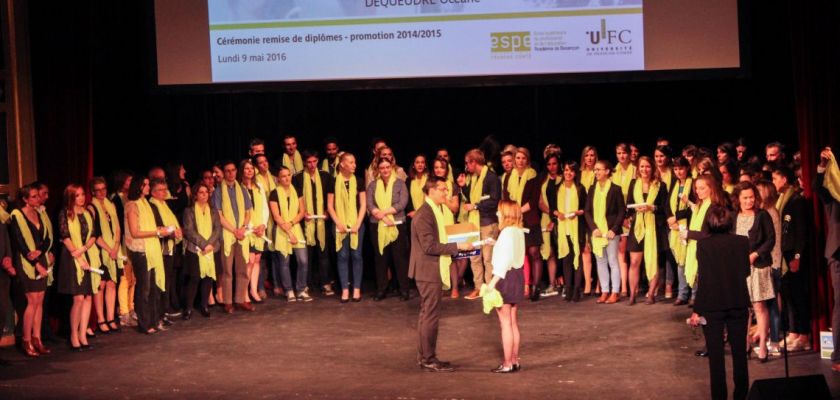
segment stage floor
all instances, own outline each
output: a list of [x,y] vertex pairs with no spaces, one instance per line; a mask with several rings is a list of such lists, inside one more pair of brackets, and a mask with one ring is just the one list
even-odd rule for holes
[[[683,323],[690,310],[665,303],[653,305],[597,305],[593,296],[577,304],[565,303],[559,296],[520,306],[522,372],[503,376],[488,372],[502,360],[497,316],[482,314],[480,301],[444,299],[438,346],[439,357],[457,366],[455,373],[426,373],[416,365],[418,298],[403,303],[394,297],[376,303],[366,297],[361,303],[339,304],[337,299],[316,297],[312,303],[291,303],[271,298],[254,313],[237,312],[229,317],[215,310],[208,320],[195,313],[191,321],[178,321],[169,331],[149,337],[130,331],[90,339],[95,349],[88,353],[71,353],[65,344],[53,345],[54,353],[32,361],[10,348],[0,349],[0,357],[13,365],[0,368],[0,398],[229,398],[398,399],[655,398],[708,399],[708,360],[692,355],[704,342]],[[840,396],[840,374],[831,371],[829,360],[820,360],[817,352],[790,356],[791,375],[825,374],[834,398]],[[749,361],[750,380],[784,376],[784,360],[775,357],[767,364]]]

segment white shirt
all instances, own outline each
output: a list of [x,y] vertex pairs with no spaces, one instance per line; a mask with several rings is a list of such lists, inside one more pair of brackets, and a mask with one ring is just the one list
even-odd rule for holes
[[493,274],[503,279],[506,275],[506,272],[512,269],[522,268],[525,260],[525,246],[524,233],[521,228],[511,226],[505,228],[501,231],[495,244],[493,250],[492,258]]

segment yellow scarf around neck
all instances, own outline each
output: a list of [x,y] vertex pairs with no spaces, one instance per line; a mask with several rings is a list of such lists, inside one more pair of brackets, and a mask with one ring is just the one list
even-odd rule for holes
[[[644,241],[643,248],[643,254],[645,265],[645,269],[648,280],[652,281],[658,270],[658,259],[656,225],[654,210],[641,212],[637,210],[634,225],[634,236],[638,242]],[[637,179],[635,183],[633,197],[634,203],[641,203],[654,207],[654,203],[660,189],[660,181],[654,181],[650,182],[648,194],[646,198],[643,192],[643,183],[641,179]]]
[[[108,247],[113,247],[120,244],[116,242],[116,232],[119,228],[119,218],[114,204],[105,197],[100,204],[98,199],[93,199],[92,203],[100,217],[99,220],[101,237]],[[121,261],[125,256],[121,246],[118,246],[117,260],[113,259],[108,251],[101,251],[102,257],[102,263],[108,268],[111,279],[116,281],[117,277],[117,269],[123,269],[123,262]]]
[[[421,207],[424,202],[425,196],[423,189],[426,183],[428,178],[428,174],[422,174],[422,175],[411,180],[409,189],[413,210],[417,210]],[[451,194],[451,190],[449,193]]]
[[[436,205],[430,198],[426,197],[425,201],[431,208],[435,218],[436,224],[438,230],[439,240],[440,244],[445,244],[448,242],[448,238],[445,228],[447,222],[455,220],[450,211],[445,205]],[[444,290],[448,290],[451,286],[450,281],[450,266],[452,262],[450,255],[439,255],[439,267],[442,284]]]
[[291,158],[287,153],[283,152],[282,165],[289,169],[292,175],[293,176],[304,169],[303,161],[301,155],[296,149],[295,152]]
[[[284,188],[281,184],[275,190],[277,194],[280,217],[284,222],[291,223],[300,211],[299,197],[293,185],[289,185],[288,189]],[[292,224],[292,233],[297,241],[295,244],[292,244],[288,233],[278,226],[275,232],[275,249],[285,256],[289,256],[293,249],[301,248],[305,248],[306,244],[304,236],[300,224]]]
[[[311,215],[317,215],[324,216],[322,181],[317,170],[312,176],[306,169],[303,173],[303,187],[306,212]],[[305,229],[306,243],[309,247],[318,244],[322,252],[325,250],[326,242],[326,220],[322,218],[318,219],[305,220]],[[313,197],[312,185],[314,180],[315,192]]]
[[[469,180],[470,194],[469,199],[469,203],[476,207],[481,200],[484,180],[485,180],[487,174],[488,168],[487,166],[482,166],[479,175],[471,174]],[[468,212],[467,221],[471,223],[477,228],[480,227],[480,217],[479,210],[476,208]]]
[[6,208],[5,203],[0,203],[0,224],[7,224],[11,217],[9,213],[7,212]]
[[629,189],[629,185],[632,180],[635,176],[636,172],[636,167],[631,163],[629,163],[626,169],[622,170],[621,164],[617,164],[613,173],[612,178],[612,182],[618,185],[621,189],[623,194],[626,202]]
[[[93,231],[93,219],[86,210],[80,215],[76,215],[73,219],[67,214],[67,223],[71,241],[76,248],[83,248],[92,235]],[[81,257],[86,254],[89,267],[98,269],[101,265],[100,252],[98,247],[94,245],[89,248]],[[79,258],[74,258],[77,282],[80,286],[82,284],[85,272],[81,265]],[[93,295],[98,293],[101,280],[101,275],[94,273],[90,273],[92,289]],[[87,234],[82,239],[80,218],[85,218],[87,228]]]
[[597,182],[595,184],[593,203],[593,216],[597,229],[601,232],[601,236],[591,238],[591,242],[593,254],[599,257],[603,257],[604,249],[608,243],[606,236],[609,228],[606,216],[607,210],[607,196],[613,182],[607,181],[603,186]]
[[[357,180],[354,174],[346,179],[340,172],[336,175],[334,196],[335,208],[339,221],[335,221],[337,225],[344,224],[344,228],[349,229],[356,225],[358,217],[358,202]],[[359,242],[359,237],[358,233],[346,233],[342,232],[336,234],[336,251],[340,250],[347,235],[350,234],[350,248],[354,250],[358,248]],[[349,188],[345,188],[345,182],[349,182]]]
[[595,181],[595,175],[593,170],[581,169],[580,182],[583,187],[587,192],[594,183]]
[[336,157],[330,165],[328,158],[326,158],[322,160],[321,171],[325,172],[329,174],[334,177],[338,172],[338,157]]
[[[156,199],[153,197],[149,199],[150,203],[155,205],[161,217],[164,226],[169,227],[173,227],[177,229],[181,228],[178,219],[171,210],[166,202]],[[182,241],[182,239],[177,239],[173,236],[168,237],[167,241],[170,251],[174,251],[174,246]]]
[[264,193],[269,193],[275,189],[277,185],[276,182],[275,177],[269,173],[265,174],[258,172],[255,176],[258,185],[260,185]]
[[666,172],[664,173],[660,173],[661,179],[663,183],[664,183],[666,188],[671,188],[671,185],[673,178],[672,168],[666,168]]
[[[697,249],[697,240],[687,239],[685,270],[685,276],[690,287],[694,288],[698,267],[698,263],[696,255]],[[698,208],[697,212],[692,214],[689,230],[694,231],[701,231],[703,223],[705,219],[706,213],[711,204],[711,199],[705,199]]]
[[512,169],[510,177],[508,181],[508,187],[507,187],[510,199],[516,202],[521,206],[522,204],[522,197],[524,189],[528,181],[536,177],[536,171],[529,167],[524,172],[520,173],[517,169]]
[[[262,221],[266,221],[270,219],[266,214],[269,213],[266,196],[259,184],[253,184],[251,189],[253,193],[251,197],[253,207],[250,220],[251,222],[251,226],[255,228],[260,225]],[[265,251],[265,241],[262,237],[258,237],[252,233],[247,235],[247,237],[251,247],[255,248],[259,252]]]
[[[228,183],[224,181],[220,184],[218,191],[221,190],[222,206],[222,212],[224,217],[233,225],[238,229],[244,226],[245,218],[245,206],[243,189],[237,181],[233,183],[237,205],[237,210],[235,210],[238,220],[235,216],[234,212],[228,191]],[[227,230],[223,230],[223,246],[224,256],[228,257],[232,253],[234,243],[237,242],[236,237],[233,232]],[[246,264],[249,262],[249,239],[247,234],[243,240],[238,241],[241,247],[242,256]]]
[[[154,236],[142,239],[144,243],[144,249],[147,262],[147,270],[155,269],[155,283],[161,291],[165,291],[165,275],[163,257],[161,243],[158,237]],[[138,222],[140,230],[145,231],[156,231],[158,227],[155,220],[153,212],[149,203],[143,196],[135,202],[138,208]]]
[[783,212],[788,202],[795,192],[794,186],[788,186],[788,187],[777,200],[776,204],[776,208],[782,218],[784,218]]
[[[213,228],[211,212],[214,212],[206,203],[203,207],[197,203],[193,208],[196,224],[196,230],[201,237],[207,240],[212,236]],[[215,281],[216,280],[215,265],[215,258],[213,252],[206,254],[203,253],[204,249],[196,249],[196,254],[199,261],[199,266],[200,278],[204,278],[209,277]]]
[[[387,187],[381,178],[376,179],[374,198],[377,208],[384,211],[392,207],[394,184],[396,180],[396,176],[392,173],[389,178],[387,183]],[[377,223],[378,224],[377,233],[378,247],[377,249],[380,254],[384,254],[384,248],[388,245],[396,240],[399,234],[398,228],[394,225],[389,226],[386,222],[394,223],[394,219],[392,215],[388,215]]]
[[[669,246],[678,265],[679,266],[685,266],[686,250],[687,245],[679,238],[679,230],[671,230],[669,236]],[[683,194],[687,194],[692,186],[692,178],[688,177],[684,185],[677,183],[672,192],[669,201],[670,210],[673,215],[682,210],[685,210],[687,206],[679,199],[679,187],[683,186]],[[677,220],[678,225],[685,226],[687,222],[685,218]]]
[[[14,209],[10,215],[11,220],[17,225],[26,245],[26,252],[25,254],[22,250],[19,255],[23,272],[31,280],[36,280],[36,268],[26,257],[27,253],[33,251],[37,250],[32,233],[30,229],[26,218],[20,209]],[[52,280],[53,273],[50,271],[47,278],[48,285],[52,284]],[[44,236],[46,236],[46,228],[44,231]],[[41,222],[42,226],[44,226],[42,220]],[[45,265],[45,268],[50,267]]]
[[[551,245],[550,240],[551,232],[547,231],[547,227],[551,220],[551,214],[543,212],[541,214],[541,219],[540,223],[542,236],[542,243],[540,247],[540,253],[543,260],[548,260],[551,252]],[[541,198],[548,204],[547,190],[548,184],[552,179],[547,176],[541,187]],[[555,186],[561,181],[561,177],[558,176],[552,181]]]
[[[571,249],[573,256],[573,265],[576,271],[579,266],[580,253],[579,244],[579,236],[578,232],[579,226],[579,217],[570,219],[558,220],[557,232],[558,248],[558,258],[561,259],[567,256]],[[559,212],[564,215],[570,213],[577,212],[580,206],[577,187],[573,184],[569,187],[562,183],[558,190],[557,197],[557,207]],[[568,247],[567,230],[572,240],[572,249]],[[569,206],[567,210],[566,206],[566,198],[569,197]],[[605,206],[606,198],[604,198],[604,210]]]

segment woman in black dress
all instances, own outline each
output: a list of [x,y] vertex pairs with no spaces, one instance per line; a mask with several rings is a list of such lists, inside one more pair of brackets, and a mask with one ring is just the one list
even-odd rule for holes
[[23,336],[22,349],[27,356],[36,357],[42,354],[50,354],[50,349],[43,345],[40,338],[45,292],[52,279],[51,266],[54,262],[54,257],[50,251],[52,244],[49,221],[44,220],[45,214],[39,213],[38,208],[42,205],[38,188],[27,185],[19,189],[17,197],[21,203],[18,209],[12,210],[10,224],[10,233],[13,238],[13,245],[15,252],[13,259],[20,286],[25,294],[26,300],[26,307],[22,317]]
[[653,304],[661,281],[665,274],[660,274],[660,268],[664,273],[664,264],[660,258],[660,252],[668,249],[667,230],[665,219],[668,192],[665,184],[661,182],[659,172],[654,166],[653,160],[646,156],[641,156],[638,161],[637,168],[638,178],[631,181],[628,189],[627,200],[628,207],[635,207],[627,213],[631,216],[631,221],[627,247],[630,253],[629,285],[630,295],[628,305],[634,305],[639,288],[641,264],[644,259],[646,273],[650,286],[646,299],[646,304]]
[[73,296],[73,303],[70,313],[70,345],[75,350],[89,349],[86,332],[92,307],[92,295],[98,290],[100,277],[91,277],[92,269],[98,271],[101,264],[99,250],[96,246],[97,239],[100,235],[98,227],[93,217],[85,208],[86,199],[84,191],[80,185],[70,184],[64,189],[63,206],[59,214],[59,235],[64,245],[61,250],[58,292]]

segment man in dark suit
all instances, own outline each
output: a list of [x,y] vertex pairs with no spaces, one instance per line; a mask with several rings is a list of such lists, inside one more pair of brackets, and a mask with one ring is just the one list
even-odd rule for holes
[[437,177],[429,177],[423,190],[426,195],[426,202],[416,211],[411,228],[411,249],[409,265],[409,277],[415,279],[420,296],[420,309],[418,323],[419,344],[418,349],[418,359],[421,369],[432,372],[451,372],[455,370],[449,363],[438,360],[436,356],[436,348],[442,287],[443,283],[440,268],[440,256],[455,256],[459,250],[465,251],[473,249],[470,243],[450,244],[441,243],[438,224],[433,207],[443,207],[446,202],[448,188],[444,179]]
[[[698,286],[704,289],[698,292],[690,322],[693,326],[704,325],[703,330],[709,355],[711,399],[727,399],[727,393],[724,345],[724,327],[728,333],[727,338],[730,344],[732,357],[734,390],[733,399],[745,399],[749,385],[746,351],[746,342],[748,311],[750,300],[745,280],[750,275],[749,246],[748,238],[731,233],[733,226],[733,217],[725,207],[718,205],[713,205],[708,209],[706,218],[709,228],[710,236],[698,241],[697,248],[698,272]],[[699,318],[705,318],[705,323]]]

